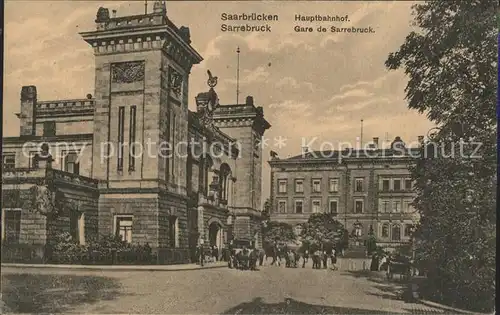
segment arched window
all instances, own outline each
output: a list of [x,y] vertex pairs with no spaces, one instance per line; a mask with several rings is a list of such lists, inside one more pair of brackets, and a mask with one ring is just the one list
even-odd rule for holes
[[396,224],[392,226],[392,240],[395,241],[400,241],[401,239],[401,229],[399,225]]
[[382,230],[382,237],[386,238],[389,237],[389,226],[386,222],[384,225],[383,223]]
[[178,221],[177,217],[173,216],[169,216],[169,245],[171,248],[175,248],[179,247],[179,234]]
[[231,170],[228,164],[224,163],[223,163],[220,168],[220,182],[219,180],[220,185],[220,189],[221,199],[226,201],[228,200],[229,190],[229,182],[230,178]]

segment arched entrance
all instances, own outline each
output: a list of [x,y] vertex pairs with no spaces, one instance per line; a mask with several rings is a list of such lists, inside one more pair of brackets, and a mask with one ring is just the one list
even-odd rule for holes
[[209,243],[211,247],[216,246],[217,246],[218,249],[220,253],[220,251],[223,245],[223,231],[221,225],[217,222],[212,222],[209,226]]

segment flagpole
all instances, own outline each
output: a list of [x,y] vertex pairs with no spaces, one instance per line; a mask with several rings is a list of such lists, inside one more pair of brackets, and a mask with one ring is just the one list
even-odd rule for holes
[[239,92],[240,94],[239,87],[239,72],[240,54],[240,49],[241,48],[237,47],[237,79],[236,96],[236,104],[239,105]]
[[361,119],[361,126],[360,141],[360,147],[363,148],[363,119]]
[[144,7],[145,5],[145,13],[143,14],[147,14],[147,9],[148,3],[147,5],[147,0],[145,0]]

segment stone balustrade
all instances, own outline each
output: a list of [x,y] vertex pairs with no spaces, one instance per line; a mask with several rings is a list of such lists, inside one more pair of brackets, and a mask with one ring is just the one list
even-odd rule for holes
[[71,99],[69,100],[61,100],[45,101],[41,101],[37,102],[36,107],[36,111],[46,111],[66,109],[93,109],[95,104],[95,99]]
[[47,169],[47,177],[53,180],[53,181],[62,182],[69,184],[84,186],[91,188],[98,189],[98,180],[83,176],[54,169]]
[[2,173],[2,178],[5,179],[16,179],[37,178],[42,178],[46,176],[46,171],[45,169],[41,169],[19,168],[13,168],[11,169],[4,169]]

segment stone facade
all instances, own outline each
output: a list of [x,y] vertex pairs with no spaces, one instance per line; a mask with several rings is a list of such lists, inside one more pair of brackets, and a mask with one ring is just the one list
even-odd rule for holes
[[363,242],[372,228],[380,246],[394,247],[410,241],[412,228],[419,218],[411,204],[415,196],[409,168],[413,161],[411,153],[417,152],[419,148],[408,148],[401,154],[390,148],[377,148],[373,146],[365,152],[353,150],[348,156],[345,152],[304,152],[300,155],[285,159],[274,157],[269,161],[271,168],[271,199],[272,205],[271,220],[286,222],[294,226],[306,222],[312,212],[331,212],[336,214],[337,218],[346,228],[352,236],[357,235],[359,240]]
[[[165,3],[156,0],[153,13],[111,18],[107,9],[99,7],[95,30],[79,34],[94,50],[96,83],[94,95],[89,94],[85,99],[44,101],[38,100],[36,86],[26,86],[21,89],[20,137],[3,138],[4,171],[3,179],[9,181],[1,190],[6,194],[18,191],[29,195],[33,186],[46,187],[52,194],[79,208],[55,217],[34,214],[29,203],[22,204],[19,244],[31,243],[43,246],[74,225],[74,210],[80,214],[80,242],[102,235],[117,234],[131,243],[148,243],[156,253],[159,263],[188,262],[193,256],[194,248],[201,243],[222,247],[232,239],[249,239],[260,247],[261,165],[261,148],[255,145],[270,126],[263,116],[262,107],[255,107],[251,96],[245,104],[220,105],[215,88],[218,79],[209,73],[209,90],[196,95],[197,111],[188,111],[189,75],[192,67],[203,59],[191,45],[189,28],[175,26],[166,15]],[[14,207],[3,204],[6,211]],[[206,151],[207,146],[215,150]]]

